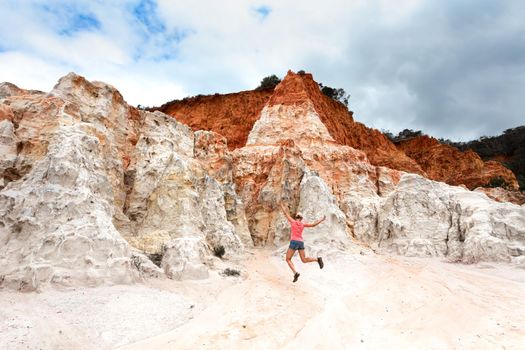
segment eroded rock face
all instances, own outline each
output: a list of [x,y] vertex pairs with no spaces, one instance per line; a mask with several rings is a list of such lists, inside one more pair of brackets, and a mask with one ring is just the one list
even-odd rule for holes
[[[512,172],[496,162],[484,162],[473,152],[462,153],[449,146],[440,145],[436,140],[423,139],[402,145],[398,148],[384,135],[379,131],[368,127],[354,120],[353,113],[342,104],[322,94],[317,84],[310,73],[298,74],[289,71],[283,80],[274,90],[248,91],[223,95],[200,96],[171,102],[159,107],[160,110],[175,117],[195,130],[201,129],[214,131],[226,137],[230,150],[236,149],[254,142],[248,138],[256,121],[264,117],[273,106],[299,106],[305,103],[310,103],[318,118],[333,140],[340,145],[346,145],[364,152],[372,165],[423,175],[433,180],[442,181],[452,185],[465,185],[471,189],[488,184],[493,179],[501,177],[508,185],[509,189],[517,189],[517,181]],[[282,130],[267,128],[264,132],[277,133]],[[284,113],[294,113],[293,108]],[[297,122],[293,127],[302,127]]]
[[[130,230],[126,237],[133,246],[150,254],[159,254],[163,256],[161,265],[169,277],[180,279],[207,276],[206,258],[212,254],[214,250],[224,247],[226,257],[241,254],[243,245],[236,228],[243,237],[247,235],[246,228],[242,226],[242,216],[235,221],[236,225],[228,220],[227,210],[232,208],[231,201],[226,205],[227,194],[231,185],[231,164],[225,171],[214,169],[212,158],[218,162],[222,155],[227,163],[231,161],[222,148],[210,141],[208,149],[203,139],[213,140],[213,135],[199,133],[197,138],[191,129],[162,113],[144,112],[140,136],[128,170],[130,182],[126,206],[126,213],[130,220]],[[206,273],[196,273],[204,269]],[[237,209],[234,203],[233,210]]]
[[521,191],[510,191],[500,187],[492,188],[479,187],[473,191],[484,193],[490,198],[499,202],[508,202],[516,204],[521,205],[525,204],[525,192]]
[[[307,229],[304,234],[309,253],[326,255],[339,251],[353,251],[367,245],[378,251],[413,256],[438,256],[469,263],[482,260],[517,261],[525,257],[525,206],[494,202],[484,194],[432,181],[420,176],[374,164],[372,153],[347,146],[332,129],[336,124],[327,121],[334,101],[312,100],[312,76],[301,76],[290,73],[261,109],[261,114],[246,138],[247,144],[230,152],[226,138],[212,131],[196,131],[163,113],[140,112],[129,106],[115,88],[71,74],[63,77],[50,94],[33,93],[3,85],[0,106],[0,192],[0,286],[32,291],[50,282],[66,285],[94,285],[102,283],[131,283],[147,276],[165,276],[176,279],[205,279],[224,249],[224,259],[241,257],[245,246],[274,246],[282,254],[289,239],[289,224],[278,205],[283,202],[292,214],[302,211],[306,222],[313,222],[325,215],[327,219],[317,227]],[[383,157],[398,165],[402,160],[388,150]],[[490,163],[482,169],[492,169]]]
[[378,226],[379,237],[378,246],[389,251],[408,256],[445,256],[452,260],[470,263],[485,260],[508,261],[525,253],[525,213],[522,207],[509,203],[498,203],[491,200],[483,194],[433,181],[414,175],[404,175],[395,191],[388,196],[380,208]]
[[60,127],[50,142],[46,157],[35,163],[31,171],[21,180],[10,182],[0,193],[0,274],[3,284],[21,290],[33,290],[48,282],[70,285],[93,285],[105,282],[116,283],[129,283],[138,279],[138,271],[131,266],[131,253],[126,242],[112,224],[112,216],[114,209],[111,185],[104,173],[104,164],[102,160],[102,146],[96,137],[86,134],[79,125]]
[[[164,114],[141,113],[127,104],[117,90],[107,84],[89,81],[73,73],[61,79],[50,94],[32,93],[3,84],[1,105],[3,118],[0,122],[0,214],[0,285],[23,290],[37,289],[50,282],[66,285],[94,285],[102,283],[128,283],[139,280],[145,275],[158,276],[163,273],[144,254],[161,252],[165,257],[161,265],[171,278],[195,277],[198,264],[207,272],[207,262],[217,245],[225,246],[226,256],[238,254],[243,246],[235,231],[235,225],[229,222],[227,212],[242,208],[228,178],[216,180],[195,156],[193,131]],[[236,213],[238,223],[242,226],[241,214]],[[133,248],[123,237],[133,243]]]
[[313,79],[311,74],[296,74],[290,71],[275,90],[246,91],[233,94],[204,96],[192,98],[171,102],[159,107],[159,110],[173,116],[194,129],[210,130],[225,136],[231,150],[242,147],[249,143],[248,138],[256,121],[265,114],[263,109],[275,106],[296,106],[305,103],[310,103],[318,118],[330,135],[337,143],[348,146],[364,151],[372,164],[385,166],[400,170],[422,174],[424,173],[417,163],[400,151],[378,130],[368,128],[362,124],[354,121],[352,112],[340,103],[322,94],[317,83]]
[[28,90],[22,89],[15,85],[11,83],[7,82],[2,82],[4,83],[0,83],[0,99],[3,98],[12,96],[23,95],[43,95],[44,93],[40,91],[36,90]]
[[[331,242],[333,246],[344,246],[343,241],[347,241],[353,234],[353,219],[347,219],[349,215],[341,204],[348,200],[355,190],[377,197],[376,170],[368,161],[366,155],[362,152],[336,143],[320,119],[310,100],[294,105],[273,104],[264,108],[259,119],[254,125],[246,147],[234,151],[234,176],[237,187],[246,206],[250,227],[255,244],[262,245],[270,244],[281,245],[289,239],[289,226],[278,205],[282,200],[293,214],[300,208],[310,208],[309,200],[322,200],[327,207],[321,206],[311,213],[321,215],[324,210],[331,219],[312,230],[316,242],[324,243]],[[295,102],[303,101],[303,95],[295,95]],[[331,232],[329,236],[322,236],[322,231]],[[338,202],[336,205],[334,193],[337,193]],[[276,92],[283,93],[278,85]],[[325,241],[321,242],[318,237],[324,237]],[[306,217],[313,222],[316,218]]]
[[[246,206],[251,229],[257,244],[278,244],[287,241],[289,233],[288,225],[277,206],[278,201],[284,201],[292,212],[299,210],[309,212],[305,221],[313,221],[326,213],[330,219],[312,231],[310,243],[326,251],[328,247],[341,246],[351,250],[352,243],[349,237],[368,244],[380,251],[412,256],[440,256],[467,263],[485,260],[509,261],[522,254],[525,232],[521,227],[524,218],[522,208],[507,204],[503,207],[484,196],[473,193],[463,188],[450,186],[396,170],[373,166],[365,153],[337,143],[322,122],[320,116],[301,88],[301,81],[294,80],[291,84],[292,93],[288,94],[283,89],[286,84],[276,86],[276,94],[263,109],[248,138],[247,146],[234,152],[234,177]],[[511,218],[503,219],[503,212],[512,212]],[[329,238],[329,243],[321,241],[321,237]],[[502,232],[513,232],[512,238]]]
[[347,109],[344,105],[322,94],[317,83],[313,79],[312,74],[296,74],[289,71],[284,79],[275,89],[274,93],[269,101],[269,105],[296,106],[308,102],[312,103],[318,117],[325,126],[331,136],[338,144],[348,146],[363,151],[373,165],[384,166],[409,172],[425,174],[418,164],[397,149],[394,144],[379,131],[369,128],[362,124],[354,121],[352,112]]
[[6,183],[13,180],[10,173],[10,169],[12,169],[15,163],[17,156],[17,141],[16,136],[14,132],[14,127],[10,120],[1,120],[0,123],[0,181],[0,189],[4,187]]
[[208,96],[198,96],[177,101],[173,101],[161,106],[158,110],[174,117],[181,122],[189,126],[195,131],[202,130],[213,131],[226,137],[228,141],[228,146],[230,150],[244,146],[248,135],[259,115],[261,110],[272,94],[274,90],[261,90],[245,91],[237,93],[225,94],[216,94]]
[[431,137],[425,136],[421,136],[410,140],[401,142],[398,147],[417,162],[423,169],[431,180],[441,181],[453,185],[465,184],[469,189],[474,189],[480,186],[488,185],[494,179],[501,178],[511,190],[518,190],[518,184],[515,176],[510,169],[506,168],[498,162],[492,161],[485,162],[474,152],[470,150],[463,152],[449,145],[442,144],[437,140]]
[[102,283],[127,283],[138,280],[141,272],[132,262],[133,252],[113,224],[114,217],[118,217],[124,199],[122,179],[124,164],[122,154],[131,147],[136,122],[130,109],[115,89],[102,83],[91,83],[76,75],[70,74],[61,79],[50,95],[10,88],[1,101],[12,113],[11,121],[3,120],[3,144],[10,151],[2,154],[3,171],[2,176],[6,185],[0,192],[0,227],[2,267],[0,273],[4,285],[24,290],[36,289],[49,282],[71,285],[92,285]]
[[304,216],[304,222],[315,222],[324,216],[327,218],[310,233],[308,229],[305,234],[309,241],[313,242],[313,246],[322,246],[337,245],[332,243],[344,244],[351,233],[350,228],[347,222],[347,217],[339,207],[336,199],[327,185],[316,172],[311,171],[303,175],[301,183],[301,188],[300,199],[298,209]]

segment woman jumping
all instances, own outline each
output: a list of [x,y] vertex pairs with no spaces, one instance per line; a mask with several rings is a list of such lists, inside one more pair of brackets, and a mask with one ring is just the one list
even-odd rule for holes
[[296,250],[298,250],[302,262],[305,263],[318,262],[320,268],[322,269],[324,265],[323,261],[321,257],[316,258],[306,257],[304,250],[304,243],[302,233],[305,227],[314,227],[321,223],[321,222],[325,220],[325,216],[321,219],[311,224],[303,223],[302,220],[303,218],[301,213],[299,211],[295,216],[296,221],[292,219],[282,202],[281,201],[280,206],[283,212],[291,226],[291,239],[289,247],[286,254],[286,261],[293,272],[294,276],[293,282],[297,281],[300,275],[295,269],[294,265],[291,260]]

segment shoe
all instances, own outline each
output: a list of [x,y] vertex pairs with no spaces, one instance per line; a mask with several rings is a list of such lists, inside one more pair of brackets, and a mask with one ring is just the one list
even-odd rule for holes
[[319,265],[320,269],[323,269],[324,265],[322,258],[323,257],[319,257],[318,256],[317,261]]
[[297,271],[294,275],[293,283],[294,282],[295,283],[298,279],[300,275]]

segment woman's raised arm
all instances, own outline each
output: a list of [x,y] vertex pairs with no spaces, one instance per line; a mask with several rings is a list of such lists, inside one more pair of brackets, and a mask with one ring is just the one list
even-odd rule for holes
[[284,214],[289,222],[291,223],[293,220],[289,214],[287,209],[285,207],[281,201],[279,204]]
[[306,223],[303,225],[306,227],[314,227],[318,225],[326,219],[326,216],[323,216],[323,218],[315,222],[310,224]]

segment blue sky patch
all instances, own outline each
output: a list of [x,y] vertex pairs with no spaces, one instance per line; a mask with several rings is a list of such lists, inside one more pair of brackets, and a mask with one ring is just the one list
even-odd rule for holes
[[143,25],[147,32],[155,34],[156,33],[162,33],[166,31],[166,27],[162,20],[158,17],[157,13],[157,5],[155,1],[149,0],[142,0],[133,10],[133,14],[136,19]]
[[255,11],[262,19],[266,19],[268,17],[272,10],[269,6],[265,5],[263,5],[256,8],[255,7]]
[[75,6],[70,6],[66,5],[58,6],[45,5],[41,7],[44,11],[44,16],[47,16],[55,26],[58,34],[61,35],[69,36],[82,31],[95,31],[101,29],[101,23],[95,15],[86,11],[83,11]]
[[194,32],[190,30],[176,29],[169,33],[162,33],[148,38],[149,46],[147,42],[143,47],[138,47],[133,56],[135,62],[145,59],[157,62],[176,60],[179,56],[180,50],[179,44],[187,37]]
[[69,35],[76,32],[85,31],[90,31],[99,30],[101,27],[101,23],[94,15],[81,13],[76,13],[69,21],[69,27],[62,29],[62,33]]

